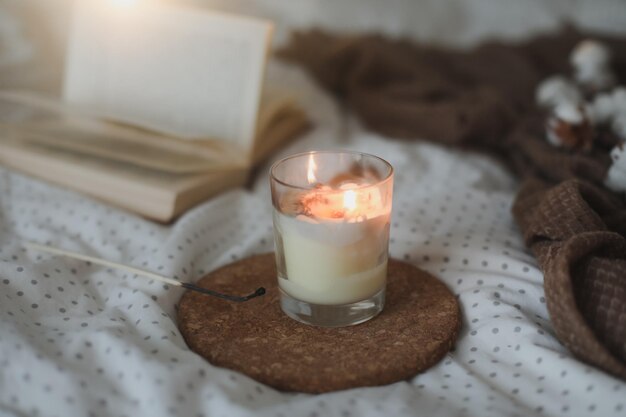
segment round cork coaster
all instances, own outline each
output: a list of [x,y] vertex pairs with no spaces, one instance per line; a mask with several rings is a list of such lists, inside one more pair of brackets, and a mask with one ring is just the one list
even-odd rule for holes
[[304,325],[286,316],[280,309],[274,254],[265,254],[248,258],[223,267],[207,275],[198,282],[200,286],[232,294],[246,294],[260,286],[266,287],[266,295],[241,303],[235,303],[189,291],[184,294],[179,304],[178,321],[180,330],[191,349],[215,365],[238,371],[279,390],[318,393],[366,386],[384,385],[410,378],[437,363],[453,347],[460,324],[460,313],[457,299],[442,282],[431,275],[409,264],[395,260],[389,260],[385,309],[378,317],[359,325],[340,328],[324,328]]

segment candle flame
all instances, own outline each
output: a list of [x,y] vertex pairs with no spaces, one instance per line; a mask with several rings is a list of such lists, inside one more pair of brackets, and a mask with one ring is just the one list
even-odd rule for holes
[[317,183],[317,179],[315,175],[316,169],[317,171],[317,166],[314,160],[314,158],[313,154],[310,154],[309,157],[307,173],[307,180],[309,184],[312,184]]
[[356,199],[357,196],[355,191],[351,190],[349,190],[344,193],[343,199],[344,201],[344,208],[351,211],[356,209],[357,204]]

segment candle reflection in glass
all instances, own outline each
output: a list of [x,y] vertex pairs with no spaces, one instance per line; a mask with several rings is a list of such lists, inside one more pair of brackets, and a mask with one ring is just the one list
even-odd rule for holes
[[375,156],[354,152],[310,152],[289,157],[275,164],[271,171],[272,198],[274,209],[274,227],[279,287],[281,291],[281,307],[288,316],[308,324],[331,327],[344,326],[361,323],[377,315],[384,306],[388,254],[389,226],[392,202],[393,169],[387,162]]

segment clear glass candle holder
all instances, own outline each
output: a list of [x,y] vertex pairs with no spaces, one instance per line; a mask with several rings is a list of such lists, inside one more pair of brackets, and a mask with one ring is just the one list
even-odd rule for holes
[[375,156],[356,152],[310,152],[287,157],[272,166],[270,178],[272,199],[276,258],[282,310],[291,318],[307,324],[328,327],[349,326],[367,321],[382,311],[384,305],[387,270],[389,233],[393,186],[393,168],[389,163]]

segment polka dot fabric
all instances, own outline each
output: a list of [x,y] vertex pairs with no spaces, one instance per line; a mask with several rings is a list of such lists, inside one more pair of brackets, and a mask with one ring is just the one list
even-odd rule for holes
[[556,340],[546,310],[541,273],[525,247],[509,213],[516,183],[497,163],[484,156],[418,143],[396,142],[368,133],[349,117],[340,118],[336,106],[297,71],[282,69],[281,81],[303,92],[304,101],[317,128],[284,151],[283,155],[309,149],[349,148],[374,153],[390,161],[396,169],[391,254],[438,275],[459,297],[464,321],[456,347],[437,366],[410,380],[383,387],[357,389],[316,396],[278,392],[243,375],[212,366],[189,350],[176,327],[176,304],[182,292],[151,280],[81,262],[24,250],[20,244],[29,239],[144,268],[182,280],[194,281],[209,271],[234,260],[273,249],[267,167],[262,168],[251,191],[235,190],[196,207],[170,226],[159,225],[78,195],[0,168],[0,414],[11,416],[237,416],[300,417],[331,416],[626,416],[626,384],[573,358]]

